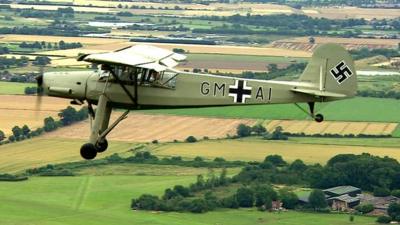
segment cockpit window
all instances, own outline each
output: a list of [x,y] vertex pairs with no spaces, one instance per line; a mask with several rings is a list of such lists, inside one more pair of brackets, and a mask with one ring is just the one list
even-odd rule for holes
[[[138,85],[143,86],[149,86],[171,88],[175,88],[176,84],[176,79],[177,73],[172,72],[168,71],[163,71],[159,72],[155,70],[151,69],[142,68],[125,66],[113,66],[113,70],[120,80],[125,84],[129,85],[133,85],[135,80],[135,75],[137,78]],[[109,76],[111,75],[109,71],[109,66],[102,65],[99,71],[100,78]]]

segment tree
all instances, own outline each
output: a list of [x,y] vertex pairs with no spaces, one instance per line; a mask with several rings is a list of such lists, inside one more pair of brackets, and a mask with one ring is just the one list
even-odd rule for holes
[[189,188],[187,188],[181,185],[178,185],[174,186],[173,190],[179,195],[181,195],[183,197],[188,197],[190,196],[190,192]]
[[289,169],[290,170],[294,172],[302,173],[303,172],[308,168],[302,160],[298,159],[294,161],[290,164]]
[[22,129],[18,126],[14,126],[12,129],[13,136],[17,139],[23,134]]
[[252,131],[251,127],[244,124],[239,124],[237,128],[237,135],[240,137],[246,137],[251,135],[251,129]]
[[400,221],[400,203],[391,203],[389,206],[387,211],[389,216],[393,219],[392,220]]
[[382,187],[376,187],[373,192],[374,196],[379,197],[385,197],[390,196],[391,193],[389,189]]
[[[392,195],[398,198],[400,198],[400,189],[396,189],[398,190],[393,190],[392,193]],[[0,140],[1,138],[1,131],[0,133]]]
[[327,207],[328,205],[326,200],[325,195],[322,190],[316,189],[310,193],[309,199],[309,203],[311,207],[315,210],[323,209]]
[[259,135],[263,134],[267,132],[266,128],[263,126],[261,125],[263,124],[258,124],[254,125],[252,128],[251,126],[251,131],[257,134],[258,135]]
[[360,212],[364,214],[366,214],[373,211],[374,210],[374,206],[371,204],[364,204],[357,206],[355,209]]
[[392,217],[386,216],[379,216],[377,220],[378,223],[384,224],[388,224],[392,221],[391,218]]
[[236,197],[239,207],[252,207],[254,202],[254,195],[253,191],[249,188],[245,187],[242,187],[237,190]]
[[309,43],[311,44],[315,44],[315,38],[311,36],[310,38],[309,36]]
[[26,125],[25,124],[22,128],[22,131],[23,135],[27,136],[31,131],[29,127]]
[[281,189],[279,193],[280,194],[280,198],[282,202],[283,208],[290,209],[295,209],[298,203],[298,197],[295,193],[285,189]]
[[185,141],[189,143],[192,143],[197,142],[197,139],[193,136],[188,136]]
[[255,188],[255,194],[254,192],[255,198],[255,205],[258,207],[264,206],[269,204],[272,200],[277,200],[278,196],[278,195],[275,191],[271,186],[261,186]]
[[77,121],[77,112],[74,107],[68,106],[67,108],[61,111],[58,115],[60,116],[62,124],[65,126],[65,125],[69,125],[76,121]]
[[188,207],[188,210],[193,213],[203,213],[208,211],[208,208],[206,200],[202,199],[193,199],[195,200],[191,201]]
[[0,130],[0,142],[4,140],[5,138],[5,133],[4,132]]
[[271,155],[267,156],[264,160],[264,162],[269,162],[276,166],[284,166],[288,164],[283,160],[282,156],[278,155]]
[[44,130],[47,132],[53,131],[53,130],[57,129],[57,125],[55,121],[52,117],[48,117],[44,119]]
[[230,196],[222,199],[221,201],[221,205],[222,207],[235,209],[239,208],[239,204],[237,200],[236,195],[232,195],[234,196]]
[[33,65],[44,66],[51,63],[51,59],[49,57],[43,56],[37,56],[33,62]]
[[158,210],[160,202],[159,198],[156,196],[151,195],[147,194],[144,194],[137,199],[132,200],[131,207],[133,209],[154,210]]

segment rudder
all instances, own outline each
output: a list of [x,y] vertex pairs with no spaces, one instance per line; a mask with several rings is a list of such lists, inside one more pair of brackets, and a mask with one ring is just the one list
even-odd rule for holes
[[357,89],[357,77],[353,59],[349,53],[342,46],[335,44],[325,44],[318,47],[314,52],[310,61],[298,81],[312,83],[316,90],[320,91],[322,93],[334,93],[351,97],[355,96]]

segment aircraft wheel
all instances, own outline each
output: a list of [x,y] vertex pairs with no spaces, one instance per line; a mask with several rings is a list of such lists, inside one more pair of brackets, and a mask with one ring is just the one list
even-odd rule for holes
[[97,142],[95,147],[96,147],[97,152],[100,153],[106,151],[108,147],[108,141],[106,139],[102,139],[104,140],[101,140]]
[[322,114],[317,114],[314,119],[315,119],[316,122],[320,123],[324,121],[324,118]]
[[80,153],[83,158],[87,160],[91,160],[95,158],[97,154],[97,150],[95,146],[96,145],[94,145],[90,143],[83,144],[80,150]]

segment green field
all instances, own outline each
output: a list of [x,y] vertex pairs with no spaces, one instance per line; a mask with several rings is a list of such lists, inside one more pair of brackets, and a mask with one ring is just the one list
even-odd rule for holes
[[[335,121],[354,121],[377,122],[400,122],[400,118],[399,114],[400,110],[400,101],[395,99],[367,98],[358,97],[356,98],[333,102],[317,104],[317,112],[324,114],[326,120]],[[175,109],[155,110],[149,110],[145,112],[152,113],[199,116],[212,117],[246,118],[263,119],[269,120],[274,119],[281,119],[300,120],[309,119],[307,115],[293,104],[278,104],[276,105],[265,105],[243,106],[212,107],[204,108]],[[306,104],[302,104],[304,109],[308,109]]]
[[26,87],[34,87],[35,85],[36,84],[29,83],[25,83],[7,82],[0,82],[0,94],[8,95],[12,94],[16,94],[20,95],[24,94],[24,91]]
[[261,212],[254,209],[228,210],[220,210],[204,214],[176,213],[166,213],[135,211],[129,209],[131,199],[144,193],[161,194],[165,188],[180,184],[187,184],[194,181],[194,176],[82,176],[78,177],[35,177],[25,182],[9,183],[0,183],[0,225],[79,225],[83,224],[98,225],[116,224],[121,225],[150,225],[178,225],[182,224],[205,225],[251,225],[255,224],[278,225],[368,225],[375,224],[375,217],[355,217],[355,222],[349,222],[349,216],[344,214],[317,214],[294,212],[273,213]]

